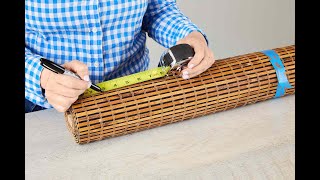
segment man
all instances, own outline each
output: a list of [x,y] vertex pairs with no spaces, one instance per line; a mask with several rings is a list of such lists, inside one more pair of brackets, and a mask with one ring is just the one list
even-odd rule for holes
[[[213,52],[208,47],[206,38],[203,32],[186,17],[181,13],[176,4],[175,0],[82,0],[64,1],[42,0],[26,0],[25,9],[25,113],[53,107],[60,112],[65,112],[91,84],[143,71],[148,68],[149,60],[148,50],[146,46],[146,33],[157,42],[167,48],[171,47],[177,44],[186,43],[192,46],[195,51],[195,55],[186,68],[182,72],[182,77],[186,79],[191,78],[203,72],[211,66],[214,62]],[[81,80],[68,76],[54,73],[42,67],[39,62],[42,57],[51,60],[80,75]]]

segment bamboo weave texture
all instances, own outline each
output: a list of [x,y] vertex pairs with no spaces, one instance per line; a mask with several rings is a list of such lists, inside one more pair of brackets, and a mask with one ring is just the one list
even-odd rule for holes
[[[168,76],[161,78],[109,91],[86,98],[79,98],[69,109],[65,114],[65,118],[68,129],[73,135],[77,143],[82,144],[104,139],[136,132],[177,122],[231,109],[274,98],[278,82],[275,70],[270,62],[269,57],[260,52],[256,52],[224,59],[218,60],[206,71],[202,74],[188,80],[184,80],[176,74],[172,72]],[[286,70],[286,75],[290,84],[294,88],[286,89],[285,95],[295,94],[295,45],[283,47],[274,49],[280,57]]]

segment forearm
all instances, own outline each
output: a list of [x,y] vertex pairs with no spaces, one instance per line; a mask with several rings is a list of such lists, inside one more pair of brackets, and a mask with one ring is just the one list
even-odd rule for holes
[[172,46],[176,44],[178,40],[179,40],[185,37],[189,34],[194,31],[198,31],[203,34],[206,39],[204,32],[194,24],[193,24],[189,18],[182,14],[182,13],[178,8],[174,0],[166,0],[168,1],[163,0],[161,1],[149,0],[149,3],[147,11],[144,17],[143,24],[143,30],[145,30],[151,38],[152,38],[157,42],[167,48]]

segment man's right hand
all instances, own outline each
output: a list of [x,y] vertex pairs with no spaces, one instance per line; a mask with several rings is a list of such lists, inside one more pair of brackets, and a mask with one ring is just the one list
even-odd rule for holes
[[58,74],[44,68],[41,74],[40,79],[41,86],[45,91],[45,95],[48,101],[57,111],[61,112],[65,112],[78,98],[83,92],[91,86],[91,82],[89,76],[88,67],[83,63],[74,59],[73,61],[63,64],[64,68],[72,71],[80,76],[84,80],[77,79],[68,75]]

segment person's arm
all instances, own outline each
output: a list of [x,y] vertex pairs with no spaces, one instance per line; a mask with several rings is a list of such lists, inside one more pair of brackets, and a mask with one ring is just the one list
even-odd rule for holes
[[[44,68],[40,64],[40,60],[41,56],[34,54],[27,48],[25,48],[25,90],[26,98],[30,101],[36,104],[47,108],[54,107],[57,111],[61,112],[65,112],[71,105],[71,104],[77,100],[79,95],[83,93],[86,89],[90,87],[91,83],[89,77],[88,67],[83,63],[76,60],[66,63],[62,66],[78,74],[83,80],[78,79],[73,77],[61,74],[56,74]],[[45,88],[45,94],[41,91]],[[49,102],[51,106],[47,106]]]
[[149,37],[150,37],[163,46],[167,48],[171,47],[176,45],[177,41],[185,37],[191,33],[191,32],[196,31],[200,32],[206,39],[206,36],[202,30],[198,28],[195,24],[192,23],[190,19],[183,14],[178,8],[175,0],[149,0],[147,10],[144,16],[143,22],[142,29],[147,32]]
[[188,79],[196,76],[207,70],[215,61],[213,52],[209,49],[208,45],[208,41],[205,34],[194,24],[190,20],[190,19],[183,15],[178,8],[175,0],[149,0],[147,10],[144,17],[143,22],[142,29],[147,32],[150,37],[163,46],[167,48],[179,44],[185,43],[191,45],[194,49],[195,55],[190,61],[187,68],[184,68],[181,74],[184,79]]
[[48,108],[52,107],[47,105],[47,101],[43,93],[42,94],[42,89],[40,83],[40,75],[43,69],[43,68],[40,64],[40,60],[41,56],[33,53],[26,47],[25,48],[25,95],[28,100],[38,105],[44,106],[44,107]]

